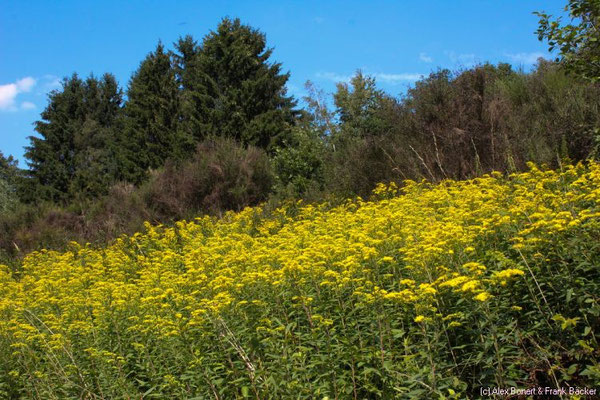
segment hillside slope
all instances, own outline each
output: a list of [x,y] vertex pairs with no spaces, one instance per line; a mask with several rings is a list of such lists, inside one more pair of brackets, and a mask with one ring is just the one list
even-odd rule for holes
[[600,383],[598,335],[600,331],[600,164],[567,166],[561,171],[542,171],[531,164],[530,171],[505,177],[498,173],[467,181],[445,181],[438,185],[409,182],[401,189],[380,184],[371,201],[349,200],[341,206],[292,204],[270,213],[256,207],[218,219],[201,218],[169,228],[147,225],[147,232],[122,238],[103,250],[73,245],[69,252],[38,251],[29,255],[17,272],[0,265],[0,397],[5,398],[270,398],[453,398],[480,397],[480,387],[597,387]]

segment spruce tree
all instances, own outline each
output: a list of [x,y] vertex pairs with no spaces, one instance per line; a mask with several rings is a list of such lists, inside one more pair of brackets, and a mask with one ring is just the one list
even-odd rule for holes
[[286,95],[285,85],[289,77],[289,73],[281,74],[281,63],[268,62],[273,50],[266,47],[266,36],[259,31],[241,23],[239,19],[233,20],[226,18],[221,21],[216,30],[209,33],[203,40],[200,48],[195,48],[189,38],[181,40],[178,45],[181,60],[186,60],[186,54],[193,53],[193,57],[185,62],[185,73],[182,77],[183,87],[183,98],[194,107],[185,107],[183,120],[189,122],[188,127],[198,140],[211,135],[232,137],[245,144],[251,144],[267,149],[281,140],[289,131],[294,122],[297,113],[294,109],[295,101]]
[[105,74],[100,80],[92,76],[83,81],[76,73],[69,78],[65,78],[62,83],[62,90],[56,90],[50,93],[48,106],[41,114],[42,120],[35,122],[35,129],[39,136],[31,136],[25,156],[30,167],[30,179],[24,186],[24,195],[27,200],[49,199],[55,201],[71,200],[77,197],[94,197],[105,193],[118,174],[117,157],[115,153],[119,148],[115,146],[116,136],[115,122],[120,111],[122,100],[122,93],[113,75]]
[[99,81],[91,77],[86,80],[86,94],[85,98],[86,118],[75,138],[74,174],[69,188],[72,194],[82,194],[86,197],[94,197],[105,193],[110,185],[120,178],[121,165],[119,164],[121,147],[116,144],[121,133],[117,126],[117,119],[121,110],[122,102],[122,92],[113,75],[105,74]]
[[1,214],[12,211],[18,202],[17,191],[17,185],[21,176],[21,172],[17,166],[18,162],[11,156],[5,157],[1,150],[0,152],[0,216]]
[[208,88],[212,87],[209,83],[207,74],[199,68],[198,55],[200,51],[200,47],[194,39],[188,34],[185,38],[180,38],[175,45],[176,51],[172,55],[175,67],[177,81],[179,86],[180,92],[179,104],[180,108],[179,129],[185,135],[198,141],[200,141],[207,137],[209,132],[213,131],[208,115],[208,110],[215,107],[216,91],[209,92]]
[[190,139],[178,128],[179,114],[178,84],[170,56],[165,50],[163,45],[159,42],[155,51],[149,54],[141,63],[138,69],[131,78],[127,93],[128,100],[124,109],[127,140],[126,147],[130,155],[129,159],[135,159],[138,170],[145,171],[149,168],[153,169],[162,166],[167,159],[176,159],[181,158],[192,148]]

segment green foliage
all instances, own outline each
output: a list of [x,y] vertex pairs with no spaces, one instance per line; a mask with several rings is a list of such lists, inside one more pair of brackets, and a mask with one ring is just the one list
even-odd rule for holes
[[31,136],[25,157],[29,160],[30,172],[30,179],[23,183],[23,198],[30,202],[44,199],[56,201],[71,200],[77,197],[93,197],[106,193],[107,188],[118,176],[119,167],[116,163],[120,149],[117,143],[117,134],[115,123],[122,103],[122,93],[113,75],[105,74],[99,79],[92,76],[83,81],[75,74],[70,78],[64,78],[62,90],[52,91],[49,96],[49,104],[41,115],[42,120],[35,123],[37,136]]
[[159,221],[170,221],[192,217],[200,213],[208,213],[220,215],[223,211],[230,210],[238,211],[248,206],[257,204],[266,199],[271,189],[273,178],[268,158],[263,150],[251,146],[246,148],[229,138],[216,138],[200,143],[191,159],[178,165],[169,162],[163,170],[157,171],[142,190],[151,214]]
[[[35,351],[20,354],[31,363],[8,368],[18,350],[0,355],[0,397],[18,398],[29,390],[25,383],[34,378],[42,396],[68,397],[86,385],[99,389],[100,396],[185,397],[191,393],[218,398],[315,398],[476,397],[479,385],[547,386],[600,383],[598,361],[598,252],[597,193],[586,179],[597,181],[598,173],[572,183],[585,169],[578,165],[551,183],[552,172],[535,171],[505,180],[500,173],[464,184],[445,181],[433,195],[427,183],[407,185],[404,192],[429,194],[430,208],[422,207],[425,197],[416,198],[409,213],[404,204],[392,218],[379,218],[389,205],[398,201],[398,186],[378,186],[375,203],[346,197],[369,196],[378,182],[476,177],[493,170],[512,172],[525,169],[527,160],[562,168],[565,160],[581,160],[597,154],[600,141],[600,87],[566,73],[571,71],[592,81],[598,80],[597,1],[570,1],[567,11],[581,23],[564,26],[541,12],[539,36],[561,52],[560,64],[541,60],[530,74],[514,70],[507,64],[486,64],[462,71],[439,70],[416,82],[401,99],[378,90],[375,79],[358,71],[348,84],[340,83],[331,100],[307,81],[306,112],[298,112],[284,87],[289,77],[271,57],[264,33],[227,17],[198,44],[190,35],[179,39],[171,53],[160,44],[140,65],[129,82],[127,105],[113,75],[65,78],[62,89],[51,93],[27,152],[32,171],[26,177],[12,158],[0,155],[0,261],[12,265],[12,277],[0,265],[0,278],[17,281],[23,272],[19,259],[40,248],[69,250],[59,264],[67,266],[77,252],[83,271],[131,274],[135,289],[119,304],[126,305],[139,294],[136,267],[173,269],[147,281],[160,283],[189,273],[174,286],[184,287],[197,278],[196,288],[179,297],[147,291],[139,310],[156,301],[156,309],[140,322],[116,308],[90,315],[92,348],[75,335],[55,350],[63,358],[45,364]],[[436,303],[421,310],[382,300],[404,288],[399,283],[412,277],[424,283],[413,290],[426,290],[437,275],[465,265],[473,257],[495,272],[516,268],[528,278],[506,290],[503,284],[475,301],[439,287]],[[238,285],[231,293],[245,300],[196,326],[179,324],[205,306],[216,307],[210,296],[244,276],[251,292]],[[480,215],[483,202],[498,208],[475,231],[472,248],[452,243],[465,229],[447,233],[466,212]],[[116,270],[106,268],[109,257],[102,257],[94,270],[86,263],[95,250],[75,246],[69,241],[106,243],[127,232],[135,236],[117,240]],[[344,222],[338,231],[313,242],[320,245],[328,239],[357,241],[337,247],[309,249],[309,237],[329,229],[339,215],[361,215],[353,233]],[[229,213],[223,219],[197,218],[195,223],[172,222],[207,214],[219,216],[267,201],[291,200],[331,199],[330,203],[307,207],[293,201],[282,208],[245,209],[240,215]],[[414,253],[434,256],[429,263],[408,262],[400,246],[435,241]],[[475,190],[489,180],[498,180],[502,187],[463,197],[457,188]],[[199,304],[195,298],[212,272],[223,273]],[[292,234],[278,246],[295,245],[275,258],[271,239],[280,234]],[[516,231],[527,242],[532,229],[554,229],[532,239],[529,249],[512,239]],[[506,215],[502,196],[517,189],[520,199]],[[362,276],[348,285],[338,272],[350,265]],[[264,274],[244,257],[264,251],[255,264],[274,268]],[[427,223],[406,236],[405,223],[410,219]],[[46,333],[44,327],[33,322],[32,344]],[[173,225],[142,233],[145,221]],[[100,303],[113,308],[117,289]],[[76,377],[56,384],[51,378],[64,365],[57,375]],[[161,338],[148,333],[157,326],[168,330]],[[286,283],[272,278],[277,270],[289,275]],[[52,252],[41,252],[24,260],[45,259]],[[200,246],[215,244],[212,252],[198,251]],[[316,262],[305,261],[331,255],[338,257]],[[351,252],[356,252],[355,264],[347,263]],[[298,280],[302,268],[314,269]],[[18,375],[19,367],[36,373]],[[429,227],[438,226],[438,241]],[[575,219],[574,206],[584,211]],[[0,338],[0,350],[10,346]],[[369,258],[372,250],[383,257]],[[509,213],[515,221],[503,223]]]
[[400,102],[376,87],[375,78],[364,75],[359,70],[349,83],[337,83],[337,91],[333,94],[334,112],[329,111],[319,91],[309,82],[306,87],[310,94],[306,99],[313,126],[321,133],[326,149],[322,163],[323,179],[326,190],[342,197],[357,195],[368,196],[376,183],[391,180],[397,177],[396,173],[389,173],[398,166],[390,158],[390,148],[386,143],[386,139],[397,128]]
[[[12,239],[23,252],[38,248],[36,238],[48,242],[42,235],[26,232],[49,232],[63,222],[74,229],[74,235],[64,235],[82,241],[102,241],[140,228],[143,220],[168,221],[200,212],[218,213],[272,197],[271,201],[300,197],[311,200],[342,198],[355,195],[368,196],[377,183],[425,178],[436,181],[449,177],[460,178],[476,176],[493,170],[512,171],[523,169],[528,159],[558,167],[564,159],[580,160],[594,154],[600,117],[600,88],[567,75],[559,64],[541,61],[531,73],[515,71],[505,64],[480,66],[460,72],[438,71],[417,82],[402,99],[394,99],[377,89],[373,80],[358,73],[353,85],[340,85],[335,112],[328,108],[330,102],[318,88],[308,82],[307,109],[278,145],[271,149],[270,167],[260,161],[261,170],[272,169],[273,173],[245,174],[243,151],[231,143],[226,146],[202,146],[206,158],[193,157],[196,167],[181,167],[186,161],[172,161],[163,176],[163,171],[150,174],[154,183],[136,188],[125,183],[109,189],[117,181],[142,183],[149,177],[145,145],[128,139],[127,118],[117,117],[110,126],[118,133],[112,136],[92,135],[93,131],[111,133],[112,129],[94,130],[105,122],[94,113],[84,123],[49,124],[51,133],[68,135],[71,125],[76,127],[78,151],[71,164],[77,172],[70,178],[67,191],[75,199],[77,191],[85,190],[110,194],[94,202],[80,202],[68,212],[82,216],[81,226],[72,223],[76,218],[55,218],[50,222],[41,210],[35,222],[28,218],[19,223],[8,221],[7,240],[0,245],[11,255],[16,251]],[[194,75],[184,77],[184,72],[200,50],[189,37],[179,42],[180,52],[185,48],[186,60],[175,59],[175,73],[169,69],[164,51],[159,52],[170,83],[173,78],[181,89]],[[10,175],[20,196],[28,192],[33,200],[53,197],[31,195],[49,189],[35,184],[35,179],[23,179],[14,167]],[[68,100],[77,105],[73,81],[64,92],[56,94],[55,110],[65,109]],[[177,137],[190,137],[183,127],[186,119],[180,119],[181,125],[171,132]],[[161,199],[154,206],[148,198]],[[239,190],[239,197],[226,195]],[[258,176],[266,180],[259,184]]]
[[199,140],[213,136],[223,136],[232,138],[244,144],[249,144],[268,149],[284,137],[294,122],[296,111],[292,108],[296,105],[291,97],[286,96],[285,85],[289,77],[289,73],[281,74],[281,63],[268,62],[273,50],[266,47],[266,36],[257,30],[241,23],[239,19],[232,20],[225,17],[219,24],[216,30],[209,33],[198,47],[190,36],[179,40],[177,46],[180,81],[183,89],[182,93],[184,130],[193,135]]
[[269,160],[264,150],[253,147],[244,147],[231,139],[217,138],[201,143],[191,158],[181,162],[169,162],[162,168],[153,170],[148,181],[137,187],[130,183],[120,182],[110,186],[107,194],[98,198],[63,206],[41,201],[35,204],[20,204],[13,192],[3,190],[5,181],[0,180],[0,206],[8,208],[10,212],[0,212],[0,263],[14,263],[27,254],[43,248],[66,249],[70,241],[101,244],[107,243],[125,233],[132,234],[143,229],[145,221],[167,223],[186,218],[193,218],[200,214],[222,215],[226,210],[239,210],[266,200],[274,181]]
[[[378,91],[373,79],[357,74],[352,81],[352,86],[340,84],[335,97],[339,122],[334,133],[325,139],[331,144],[325,162],[325,181],[329,191],[343,195],[368,195],[378,182],[426,178],[434,181],[449,178],[467,178],[494,170],[510,171],[523,170],[528,160],[555,166],[566,159],[581,160],[592,154],[597,146],[596,136],[600,122],[600,87],[567,75],[561,65],[541,60],[532,72],[515,71],[507,64],[490,65],[486,64],[462,71],[439,70],[420,80],[401,99],[394,99]],[[316,109],[311,113],[317,118]]]
[[213,130],[210,121],[206,115],[209,108],[214,107],[214,97],[207,91],[205,83],[208,78],[205,72],[201,70],[198,61],[198,55],[200,48],[192,36],[188,35],[179,39],[175,46],[176,51],[171,53],[176,75],[177,82],[179,86],[179,102],[180,112],[179,129],[197,141],[201,141],[211,134]]
[[304,124],[292,129],[291,134],[282,147],[276,149],[272,158],[273,168],[277,178],[275,191],[286,197],[294,198],[307,195],[311,191],[315,192],[323,190],[324,180],[324,161],[327,149],[319,130],[308,124]]
[[386,121],[378,117],[378,112],[385,106],[385,102],[393,102],[393,99],[386,95],[383,91],[376,88],[375,78],[363,75],[360,70],[350,79],[350,84],[344,83],[338,83],[336,92],[333,97],[336,108],[336,115],[339,119],[342,140],[346,138],[362,138],[371,135],[371,136],[383,133],[386,127],[382,126]]
[[18,200],[15,190],[4,178],[0,178],[0,215],[5,214],[13,210]]
[[19,201],[17,193],[17,186],[22,176],[22,173],[17,166],[18,162],[11,156],[7,158],[0,150],[0,215],[13,211]]
[[561,66],[550,62],[540,61],[535,71],[530,74],[516,73],[496,81],[490,92],[493,97],[490,121],[510,145],[511,153],[521,166],[526,159],[557,165],[557,160],[567,158],[578,160],[586,159],[593,150],[595,131],[600,125],[600,104],[598,97],[600,90],[596,85],[582,82],[575,77],[567,74]]
[[291,203],[266,215],[260,206],[216,218],[204,217],[167,226],[145,224],[145,231],[121,238],[105,248],[71,244],[66,252],[41,251],[30,255],[15,271],[0,266],[0,396],[11,398],[130,398],[389,399],[398,398],[455,399],[481,398],[481,387],[549,388],[572,387],[596,388],[599,384],[600,280],[600,222],[600,164],[593,163],[564,166],[562,172],[536,169],[506,177],[499,173],[467,181],[446,181],[440,184],[410,182],[400,193],[397,185],[379,185],[374,194],[379,200],[348,199],[340,205]]
[[161,167],[167,159],[182,159],[193,147],[192,138],[179,129],[179,101],[178,84],[173,66],[169,54],[165,52],[163,44],[159,43],[154,52],[148,54],[130,80],[127,92],[127,101],[124,110],[125,129],[127,140],[124,145],[128,152],[128,159],[135,160],[135,165],[131,166],[133,176],[143,177],[148,168],[154,169]]
[[0,179],[3,179],[7,184],[14,185],[18,182],[22,175],[22,171],[18,167],[18,161],[14,159],[12,155],[5,157],[1,150],[0,152]]
[[569,0],[564,10],[568,13],[572,23],[561,25],[562,18],[552,19],[552,16],[542,12],[535,12],[539,17],[539,27],[537,31],[539,40],[547,40],[550,51],[558,50],[559,54],[558,58],[567,70],[594,82],[600,80],[600,33],[598,29],[600,22],[600,0]]

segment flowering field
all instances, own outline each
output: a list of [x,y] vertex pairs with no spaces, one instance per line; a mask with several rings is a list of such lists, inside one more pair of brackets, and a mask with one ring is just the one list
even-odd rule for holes
[[0,398],[85,399],[183,398],[254,399],[439,398],[479,397],[480,387],[591,387],[600,386],[600,218],[600,164],[568,166],[561,171],[543,171],[531,165],[528,172],[505,177],[498,173],[468,181],[445,181],[437,185],[409,182],[403,187],[379,185],[371,201],[349,200],[341,205],[294,203],[273,211],[252,208],[217,219],[206,217],[168,227],[147,225],[147,232],[120,238],[107,248],[82,247],[73,243],[69,252],[40,251],[30,254],[16,271],[0,265]]

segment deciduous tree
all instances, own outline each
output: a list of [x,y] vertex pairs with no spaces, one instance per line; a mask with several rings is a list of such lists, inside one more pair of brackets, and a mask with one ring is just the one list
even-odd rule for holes
[[550,51],[558,50],[558,59],[566,69],[592,81],[600,81],[600,0],[569,0],[565,8],[572,22],[563,25],[560,17],[554,19],[549,15],[543,12],[534,13],[539,16],[539,27],[537,31],[539,39],[548,41]]

